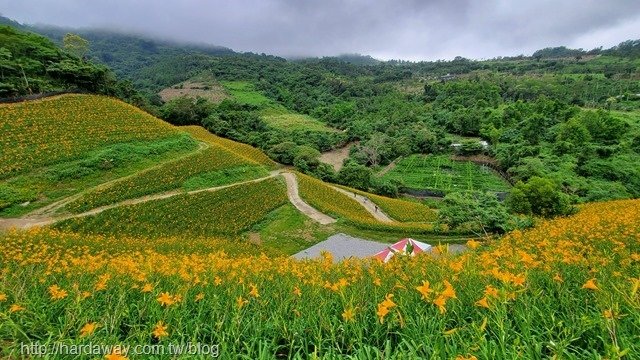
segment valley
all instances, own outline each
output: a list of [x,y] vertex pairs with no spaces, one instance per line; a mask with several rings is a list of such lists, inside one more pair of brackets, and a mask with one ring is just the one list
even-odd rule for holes
[[[458,359],[634,359],[640,354],[640,40],[589,50],[554,47],[520,55],[478,60],[460,56],[447,60],[378,60],[365,54],[288,58],[104,30],[25,25],[0,16],[0,67],[0,359],[35,358],[24,352],[25,344],[41,344],[45,347],[99,345],[112,346],[100,353],[75,355],[70,358],[117,360],[149,358],[123,348],[197,343],[213,345],[221,359]],[[163,355],[151,358],[210,358],[202,354]],[[50,353],[43,358],[69,358]]]

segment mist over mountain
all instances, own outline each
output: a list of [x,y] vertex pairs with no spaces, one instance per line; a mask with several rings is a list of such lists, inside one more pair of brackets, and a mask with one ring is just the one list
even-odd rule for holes
[[0,0],[0,6],[5,16],[30,24],[47,24],[75,28],[101,28],[187,42],[214,44],[240,51],[272,54],[285,57],[320,57],[351,53],[367,54],[379,59],[425,60],[452,59],[458,56],[475,59],[522,54],[529,55],[539,48],[561,46],[590,49],[600,46],[609,47],[635,36],[640,25],[640,2],[631,0],[595,1],[565,1],[533,0],[518,2],[507,2],[494,0],[479,2],[464,0],[393,1],[389,0],[371,2],[362,0],[317,2],[311,1],[293,2],[282,0],[247,0],[235,2],[188,0],[179,2],[131,1],[90,2],[75,0],[48,2],[33,0],[14,1]]

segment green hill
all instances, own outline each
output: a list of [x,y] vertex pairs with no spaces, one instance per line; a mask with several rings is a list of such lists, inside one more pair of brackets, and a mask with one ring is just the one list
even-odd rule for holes
[[[300,250],[303,245],[292,240],[291,236],[304,228],[319,229],[318,236],[326,236],[320,224],[309,224],[305,215],[283,203],[283,179],[278,175],[285,170],[257,148],[217,136],[198,126],[176,127],[158,119],[129,104],[109,97],[90,95],[62,95],[33,101],[0,105],[0,126],[10,134],[1,140],[0,217],[11,218],[26,214],[28,219],[44,219],[53,222],[66,219],[64,227],[78,231],[107,234],[139,235],[160,237],[172,234],[171,229],[182,229],[183,233],[198,237],[205,236],[238,238],[252,230],[269,236],[271,224],[289,222],[290,227],[279,231],[275,238],[290,241],[286,251]],[[329,231],[357,232],[368,229],[384,238],[400,236],[405,233],[432,234],[431,219],[405,216],[404,212],[418,210],[421,214],[429,210],[422,205],[358,192],[362,196],[367,196],[398,218],[393,224],[383,223],[355,200],[347,208],[342,200],[344,195],[322,181],[300,174],[300,195],[318,209],[340,220],[339,224],[325,227]],[[134,232],[144,221],[148,224],[143,232]],[[153,226],[164,218],[168,227]],[[336,195],[322,198],[327,191]],[[190,224],[184,229],[177,223]],[[215,224],[210,223],[212,215],[216,218]],[[258,212],[258,205],[267,207]],[[209,215],[200,217],[199,211]],[[314,200],[319,194],[322,200]]]
[[114,94],[118,92],[118,83],[111,72],[107,67],[91,63],[60,49],[50,40],[34,33],[22,31],[10,26],[0,26],[0,97],[8,97],[36,93],[71,89]]

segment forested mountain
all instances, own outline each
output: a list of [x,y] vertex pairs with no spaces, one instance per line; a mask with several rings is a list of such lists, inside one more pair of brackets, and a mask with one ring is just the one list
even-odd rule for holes
[[[71,32],[79,35],[90,43],[86,56],[91,60],[108,66],[119,78],[131,80],[138,89],[157,91],[193,76],[206,66],[210,56],[222,56],[236,54],[233,50],[224,47],[200,44],[183,44],[179,43],[112,31],[91,29],[75,30],[49,26],[35,26],[20,24],[7,18],[0,17],[0,24],[8,25],[45,36],[59,46],[63,46],[63,39],[66,34]],[[167,69],[172,69],[166,76],[154,76],[155,72],[163,71]]]
[[116,91],[117,84],[110,71],[107,67],[90,63],[60,49],[47,39],[35,34],[23,32],[9,26],[0,26],[0,97],[6,97],[18,95],[69,89],[76,89],[102,93],[112,93]]

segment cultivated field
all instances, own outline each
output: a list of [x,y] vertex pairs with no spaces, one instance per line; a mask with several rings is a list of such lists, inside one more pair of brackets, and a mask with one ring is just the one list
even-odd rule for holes
[[[232,183],[241,180],[247,180],[252,177],[266,175],[268,171],[261,169],[249,170],[253,167],[262,168],[262,166],[243,157],[237,155],[220,146],[210,145],[206,148],[186,157],[165,163],[112,183],[110,186],[96,188],[74,201],[65,206],[65,210],[72,212],[81,212],[120,201],[181,188],[185,186],[192,190],[199,187],[211,187],[225,184],[220,177],[233,168],[238,168],[249,171],[239,171],[227,179]],[[245,179],[244,174],[250,177]]]
[[218,103],[229,98],[225,90],[221,85],[214,81],[198,82],[200,81],[186,81],[177,85],[164,89],[158,94],[164,102],[180,97],[198,98],[199,97],[206,99],[214,103]]
[[267,105],[275,105],[274,102],[255,89],[255,87],[252,83],[241,81],[223,81],[221,84],[229,95],[235,100],[241,103],[245,104],[258,106]]
[[412,155],[398,161],[395,167],[383,175],[383,179],[392,179],[401,181],[406,186],[413,189],[425,189],[439,191],[446,193],[451,191],[462,190],[491,191],[495,192],[508,191],[510,185],[490,168],[469,162],[461,162],[450,160],[448,155]]
[[320,121],[309,116],[292,112],[268,98],[258,91],[253,84],[246,82],[235,81],[237,82],[221,82],[228,93],[237,101],[241,103],[262,107],[261,113],[264,121],[271,127],[279,130],[288,131],[321,132],[336,132],[336,130],[328,126]]
[[159,237],[179,236],[192,237],[220,237],[236,235],[262,219],[270,212],[287,202],[285,187],[281,180],[272,178],[257,182],[234,186],[212,192],[206,191],[193,194],[185,194],[163,199],[109,209],[94,216],[72,219],[56,224],[56,228],[78,232],[96,234],[124,236]]
[[197,149],[199,144],[186,133],[123,102],[106,97],[83,95],[66,95],[41,100],[0,106],[0,127],[4,130],[0,143],[0,217],[19,216],[86,189],[137,172],[161,162],[182,156]]
[[[322,212],[343,220],[347,223],[361,229],[385,232],[395,232],[407,234],[420,234],[425,235],[434,233],[434,227],[430,224],[412,221],[400,222],[382,222],[378,220],[357,201],[349,195],[339,191],[327,184],[317,179],[303,174],[297,173],[299,185],[300,196],[311,205]],[[416,210],[415,204],[399,200],[393,201],[385,201],[384,197],[377,197],[374,195],[361,192],[360,194],[364,194],[376,204],[379,199],[383,198],[380,207],[387,206],[396,216],[398,211],[403,207],[409,210]],[[423,215],[425,215],[424,208],[419,208]],[[405,219],[410,217],[409,215],[399,216]]]
[[263,111],[263,115],[262,117],[269,126],[274,128],[286,131],[311,132],[317,132],[334,133],[338,131],[317,120],[307,115],[293,113],[285,109],[274,108],[276,109],[267,109]]
[[200,126],[184,126],[179,129],[184,130],[191,134],[194,138],[207,143],[223,147],[237,155],[245,158],[249,160],[266,166],[270,168],[275,168],[277,164],[266,155],[265,153],[258,149],[249,145],[224,138],[215,135]]
[[437,215],[434,210],[421,203],[406,200],[390,198],[383,196],[368,193],[355,189],[343,186],[339,186],[339,187],[351,192],[367,197],[383,211],[395,220],[403,222],[432,222],[436,219]]
[[107,97],[88,95],[65,95],[37,101],[0,105],[0,126],[2,133],[0,140],[0,179],[42,166],[75,159],[90,151],[99,149],[104,146],[114,144],[155,140],[179,134],[178,129],[126,103]]
[[193,237],[170,237],[150,241],[142,237],[77,235],[53,230],[12,231],[0,237],[0,315],[0,339],[4,356],[19,351],[20,342],[39,340],[43,345],[63,341],[68,344],[104,343],[109,344],[163,344],[192,341],[219,345],[223,358],[235,356],[257,359],[306,357],[311,352],[319,358],[353,357],[358,358],[567,358],[618,357],[639,353],[638,328],[640,321],[640,241],[640,205],[638,200],[588,204],[574,217],[543,222],[532,230],[513,233],[488,244],[469,241],[470,252],[453,257],[440,247],[441,257],[421,256],[410,260],[399,257],[387,264],[354,260],[335,265],[328,259],[305,262],[255,255],[256,247],[212,239],[206,241]]

